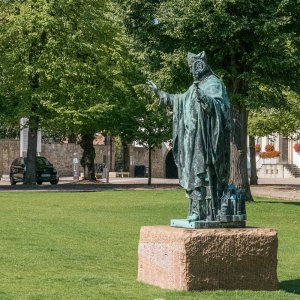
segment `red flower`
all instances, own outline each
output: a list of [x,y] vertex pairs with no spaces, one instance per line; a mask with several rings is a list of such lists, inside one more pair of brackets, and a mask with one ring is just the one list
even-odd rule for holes
[[300,143],[295,143],[294,145],[294,149],[296,152],[300,152]]
[[261,150],[261,148],[260,144],[256,144],[255,146],[255,150],[258,154]]
[[272,151],[268,151],[259,153],[259,156],[264,159],[267,158],[272,158],[279,157],[281,153],[278,151],[274,150]]
[[265,151],[267,152],[274,151],[274,145],[271,144],[267,144],[265,147]]

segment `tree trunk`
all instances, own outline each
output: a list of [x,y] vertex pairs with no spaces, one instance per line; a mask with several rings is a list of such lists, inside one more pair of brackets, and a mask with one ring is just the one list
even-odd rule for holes
[[31,116],[29,119],[28,141],[27,156],[26,171],[25,173],[24,184],[31,185],[35,185],[36,183],[36,166],[37,144],[37,138],[38,132],[39,118],[36,116]]
[[151,185],[152,183],[152,149],[153,148],[149,147],[148,154],[148,185]]
[[73,133],[71,133],[68,137],[68,143],[74,143],[74,145],[77,141],[77,135]]
[[93,145],[94,135],[95,134],[86,133],[81,135],[81,138],[80,145],[83,150],[83,152],[81,160],[81,164],[84,169],[84,179],[94,181],[92,180],[96,180],[95,173],[94,161],[95,159],[95,150]]
[[112,172],[116,171],[115,170],[115,154],[114,156],[115,151],[115,147],[114,138],[112,137],[110,137],[109,154],[109,159],[110,165],[109,170]]
[[244,106],[234,103],[231,107],[231,117],[232,121],[231,128],[231,151],[230,178],[230,182],[236,185],[237,188],[245,190],[246,201],[253,201],[252,197],[248,178],[247,163],[247,112]]
[[122,143],[123,148],[122,161],[122,168],[124,172],[129,172],[130,168],[130,160],[129,149],[128,144],[127,144],[123,142]]
[[255,137],[253,136],[249,136],[249,140],[250,158],[250,172],[251,170],[250,177],[250,185],[256,185],[258,184],[258,180],[256,166],[256,159],[255,142]]

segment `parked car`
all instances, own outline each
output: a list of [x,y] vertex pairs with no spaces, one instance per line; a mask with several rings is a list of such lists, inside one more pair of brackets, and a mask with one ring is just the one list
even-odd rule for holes
[[[36,159],[36,180],[37,184],[41,184],[44,182],[49,182],[54,185],[58,183],[59,179],[59,177],[58,173],[56,169],[53,165],[47,158],[39,156],[37,156]],[[24,182],[25,173],[26,173],[27,162],[27,158],[19,157],[21,158],[16,158],[12,163],[10,169],[10,181],[11,185],[15,185],[18,182]]]

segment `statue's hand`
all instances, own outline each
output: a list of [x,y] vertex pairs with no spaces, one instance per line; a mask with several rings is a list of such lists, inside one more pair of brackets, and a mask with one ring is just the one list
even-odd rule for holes
[[146,80],[148,81],[146,82],[148,85],[157,96],[158,96],[158,89],[156,84],[150,80]]
[[201,105],[205,112],[210,113],[211,111],[211,106],[208,100],[208,99],[205,94],[204,90],[200,87],[199,86],[199,82],[194,82],[194,83],[196,87],[197,100]]
[[196,90],[197,95],[199,99],[198,101],[201,101],[201,98],[205,95],[204,91],[199,85],[199,81],[195,81],[194,83]]

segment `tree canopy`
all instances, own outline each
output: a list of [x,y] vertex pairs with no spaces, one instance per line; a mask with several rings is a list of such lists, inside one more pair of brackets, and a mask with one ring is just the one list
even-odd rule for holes
[[249,126],[248,131],[250,136],[266,136],[276,132],[285,136],[292,136],[299,130],[300,126],[300,112],[299,110],[300,96],[294,93],[289,93],[288,100],[287,104],[285,108],[263,108],[258,110],[254,110],[250,112],[249,117]]
[[259,1],[255,0],[227,0],[219,1],[209,0],[153,1],[132,0],[125,1],[124,8],[126,12],[125,21],[130,32],[141,41],[140,46],[145,50],[147,62],[155,69],[164,74],[165,87],[171,87],[176,91],[182,87],[182,83],[186,85],[186,63],[178,63],[184,61],[187,51],[198,53],[203,49],[207,52],[210,64],[215,72],[223,78],[234,102],[237,98],[250,108],[261,106],[282,106],[285,91],[291,89],[298,91],[299,87],[297,80],[299,73],[299,7],[296,0]]
[[[42,123],[52,122],[54,116],[71,121],[68,126],[81,126],[102,117],[104,112],[112,110],[108,100],[112,99],[118,73],[118,62],[121,51],[116,38],[117,30],[112,21],[112,9],[107,1],[67,1],[63,2],[38,0],[39,1],[13,1],[2,3],[3,13],[0,35],[1,43],[1,93],[8,103],[14,102],[15,111],[19,112],[19,116],[29,116],[33,113],[39,115]],[[70,118],[62,118],[65,114]]]
[[123,84],[126,87],[120,96],[122,105],[118,105],[114,111],[114,116],[108,128],[112,135],[117,135],[121,138],[122,142],[128,143],[135,141],[149,149],[149,164],[148,183],[151,184],[151,154],[152,150],[171,138],[171,132],[172,116],[166,107],[161,107],[157,98],[153,96],[152,92],[146,84],[146,82],[149,77],[149,70],[147,65],[143,59],[143,53],[134,47],[134,41],[128,36],[126,37],[127,57],[127,63],[122,71],[124,77]]
[[90,0],[84,1],[71,0],[65,1],[27,0],[29,1],[1,1],[0,37],[0,76],[1,80],[0,93],[6,113],[11,112],[12,117],[17,118],[25,116],[29,118],[29,127],[36,131],[38,127],[46,126],[58,131],[72,132],[85,134],[106,128],[106,120],[112,118],[109,114],[112,110],[122,87],[119,83],[120,63],[122,59],[122,51],[121,40],[118,36],[118,29],[113,17],[113,7],[111,2]]
[[134,37],[137,42],[136,46],[143,51],[145,59],[149,66],[149,70],[161,88],[177,92],[187,89],[187,82],[191,80],[185,63],[187,51],[197,53],[205,49],[209,62],[214,72],[222,78],[226,85],[232,102],[231,167],[231,179],[238,187],[246,188],[250,194],[247,172],[247,159],[246,155],[247,143],[247,122],[249,110],[265,107],[284,107],[288,101],[286,95],[290,92],[299,93],[299,87],[298,82],[300,66],[299,52],[300,8],[296,0],[269,0],[265,1],[253,0],[180,0],[176,1],[172,0],[161,1],[157,0],[128,0],[123,4],[124,12],[124,21],[130,34]]

